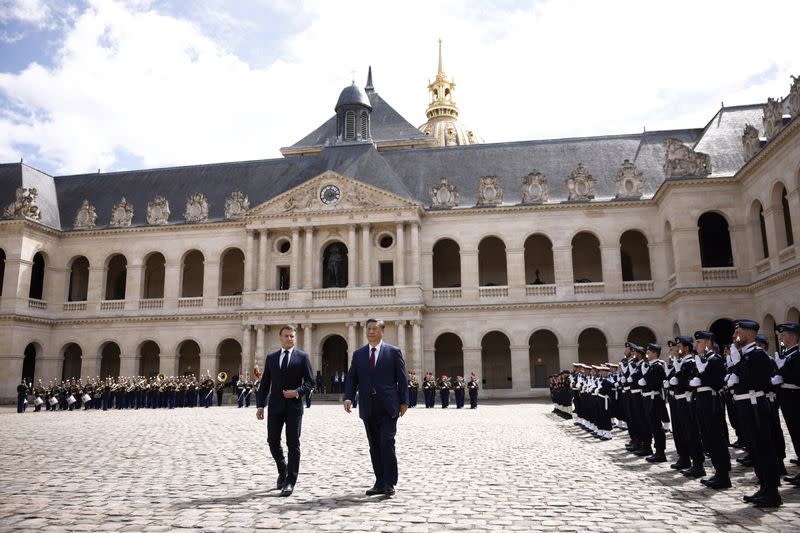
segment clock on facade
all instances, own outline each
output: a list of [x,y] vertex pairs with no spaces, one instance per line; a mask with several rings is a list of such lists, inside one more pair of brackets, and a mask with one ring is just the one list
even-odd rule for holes
[[320,194],[320,199],[323,203],[327,205],[331,205],[335,203],[340,199],[341,193],[339,189],[336,185],[327,185],[321,189]]

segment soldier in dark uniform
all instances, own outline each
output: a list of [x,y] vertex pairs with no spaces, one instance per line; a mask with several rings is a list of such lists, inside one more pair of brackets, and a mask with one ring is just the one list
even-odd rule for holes
[[437,382],[437,387],[440,391],[440,399],[442,408],[448,408],[450,399],[450,390],[452,387],[451,381],[447,375],[443,373]]
[[634,359],[629,364],[630,373],[627,381],[630,387],[629,408],[629,433],[633,444],[625,447],[635,455],[645,457],[652,455],[651,436],[649,426],[646,421],[641,382],[643,375],[645,348],[630,342],[625,344]]
[[238,408],[242,408],[244,404],[245,385],[243,379],[242,381],[240,377],[240,380],[236,382],[236,386],[235,390],[237,395],[237,404]]
[[217,400],[217,405],[218,407],[222,406],[224,390],[227,385],[227,384],[223,382],[220,382],[215,385],[215,389]]
[[[772,416],[772,429],[773,433],[772,438],[773,445],[778,462],[778,467],[779,475],[787,475],[784,463],[786,455],[786,447],[784,435],[780,420],[780,413],[778,399],[778,394],[779,388],[770,382],[765,394],[769,400]],[[756,339],[756,345],[767,353],[769,342],[766,335],[762,334],[757,334]],[[773,358],[771,358],[773,363],[772,375],[774,376],[777,372],[777,364]]]
[[425,408],[430,408],[434,407],[435,401],[435,391],[436,385],[431,372],[427,372],[423,381],[423,391],[425,403]]
[[774,451],[771,407],[765,393],[771,381],[774,361],[754,343],[760,324],[751,320],[740,320],[735,322],[734,343],[731,347],[732,373],[727,383],[733,388],[738,420],[746,437],[750,455],[759,479],[760,488],[756,493],[742,497],[745,502],[752,503],[758,507],[775,507],[783,504],[777,488],[779,484],[778,461]]
[[731,487],[729,473],[731,468],[726,435],[724,430],[725,420],[724,406],[720,396],[726,372],[724,359],[713,350],[714,334],[708,331],[696,331],[694,335],[696,354],[694,358],[696,373],[689,384],[695,391],[697,418],[703,443],[709,454],[716,475],[701,481],[706,486],[713,489],[725,489]]
[[251,395],[253,391],[253,384],[250,378],[248,377],[244,384],[245,388],[244,399],[244,404],[245,408],[249,408],[251,401]]
[[[467,383],[467,388],[469,393],[470,403],[470,409],[477,409],[478,400],[478,396],[479,384],[474,372],[471,372],[470,379]],[[566,405],[568,405],[572,402],[567,401]]]
[[652,436],[655,452],[646,457],[646,461],[653,463],[661,463],[667,460],[665,454],[666,439],[663,427],[663,419],[666,408],[665,402],[662,394],[663,384],[666,377],[666,370],[664,362],[659,358],[662,350],[660,345],[652,343],[646,346],[646,360],[643,364],[642,377],[639,382],[642,392],[645,420]]
[[417,382],[415,373],[412,371],[408,371],[408,384],[409,402],[408,407],[411,408],[415,407],[418,401],[418,395],[419,383]]
[[[800,339],[800,326],[796,323],[785,323],[777,326],[778,338],[780,350],[775,356],[777,371],[771,380],[772,384],[778,387],[778,397],[780,406],[793,446],[796,456],[800,457],[800,352],[798,348],[798,339]],[[796,486],[800,487],[800,474],[784,477],[785,481]],[[794,458],[791,462],[797,462]]]
[[701,477],[705,475],[705,471],[703,467],[704,455],[699,433],[693,401],[693,390],[689,383],[695,375],[694,354],[694,347],[692,338],[687,336],[677,336],[675,340],[678,352],[677,357],[679,358],[674,364],[674,371],[669,380],[670,388],[674,393],[676,411],[672,415],[673,429],[681,436],[685,455],[679,454],[678,461],[670,467],[680,470],[686,477]]
[[466,385],[463,379],[463,376],[457,375],[452,383],[455,396],[456,405],[457,409],[461,409],[464,405],[465,395],[465,391]]
[[28,386],[24,378],[23,378],[21,382],[17,387],[17,413],[24,413],[27,405]]

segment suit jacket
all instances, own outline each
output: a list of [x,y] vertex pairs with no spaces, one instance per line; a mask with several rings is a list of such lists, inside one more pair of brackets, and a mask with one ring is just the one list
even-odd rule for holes
[[356,391],[360,392],[359,411],[360,418],[367,419],[372,415],[373,406],[379,409],[387,416],[394,418],[398,417],[400,404],[408,404],[408,381],[405,363],[400,348],[383,342],[375,367],[372,371],[369,366],[370,348],[368,344],[356,350],[353,354],[351,365],[345,380],[345,400],[354,401]]
[[[278,415],[286,413],[302,414],[304,408],[302,398],[313,389],[313,377],[309,354],[295,347],[292,353],[286,370],[281,372],[280,365],[281,349],[268,354],[256,397],[257,407],[262,408],[268,403],[268,415]],[[298,398],[287,399],[283,397],[282,390],[295,390],[298,394]]]

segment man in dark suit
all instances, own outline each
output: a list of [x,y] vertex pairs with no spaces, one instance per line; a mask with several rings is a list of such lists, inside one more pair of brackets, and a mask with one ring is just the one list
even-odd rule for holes
[[364,423],[368,439],[371,460],[376,480],[374,486],[366,491],[367,495],[383,494],[393,497],[398,477],[397,460],[395,452],[395,437],[398,417],[404,415],[408,406],[408,384],[405,364],[400,348],[383,342],[384,324],[383,320],[369,319],[365,324],[366,333],[368,344],[356,350],[353,354],[351,365],[345,381],[345,395],[344,408],[346,412],[350,413],[357,390],[360,396],[359,415]]
[[[277,488],[281,490],[281,496],[288,496],[292,494],[299,472],[300,450],[300,439],[303,411],[302,396],[310,394],[314,382],[309,355],[296,347],[296,328],[290,325],[281,328],[279,335],[282,348],[267,355],[257,394],[257,420],[264,420],[264,405],[268,402],[267,423],[267,438],[270,450],[278,469]],[[288,467],[285,460],[281,440],[281,434],[285,423],[286,427],[286,438],[288,450]]]

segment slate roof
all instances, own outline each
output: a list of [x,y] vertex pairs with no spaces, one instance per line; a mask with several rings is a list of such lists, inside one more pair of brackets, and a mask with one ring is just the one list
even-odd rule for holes
[[[13,202],[16,188],[35,186],[39,191],[38,203],[44,225],[70,231],[76,213],[85,198],[96,208],[98,228],[107,227],[113,206],[124,196],[134,207],[133,227],[146,225],[146,206],[157,194],[167,197],[171,212],[169,224],[184,224],[183,213],[189,196],[198,192],[205,194],[209,203],[209,221],[224,220],[224,201],[235,189],[245,192],[252,208],[326,171],[331,170],[418,202],[427,208],[431,203],[429,191],[443,177],[456,186],[460,195],[460,208],[466,208],[476,205],[480,176],[497,175],[504,192],[504,205],[520,203],[522,178],[536,169],[549,178],[549,203],[568,201],[565,181],[580,162],[596,180],[596,200],[612,200],[616,192],[614,180],[625,158],[634,162],[645,178],[644,198],[651,197],[664,180],[665,139],[675,137],[696,150],[711,155],[713,175],[733,175],[743,164],[741,137],[745,123],[760,126],[762,104],[721,109],[705,128],[650,132],[624,135],[484,144],[442,148],[430,147],[379,151],[373,143],[346,144],[326,147],[315,154],[274,159],[106,173],[51,177],[22,163],[0,165],[0,209]],[[373,107],[373,136],[385,139],[411,139],[425,137],[373,91],[367,91]],[[294,146],[319,143],[335,130],[335,116]]]

